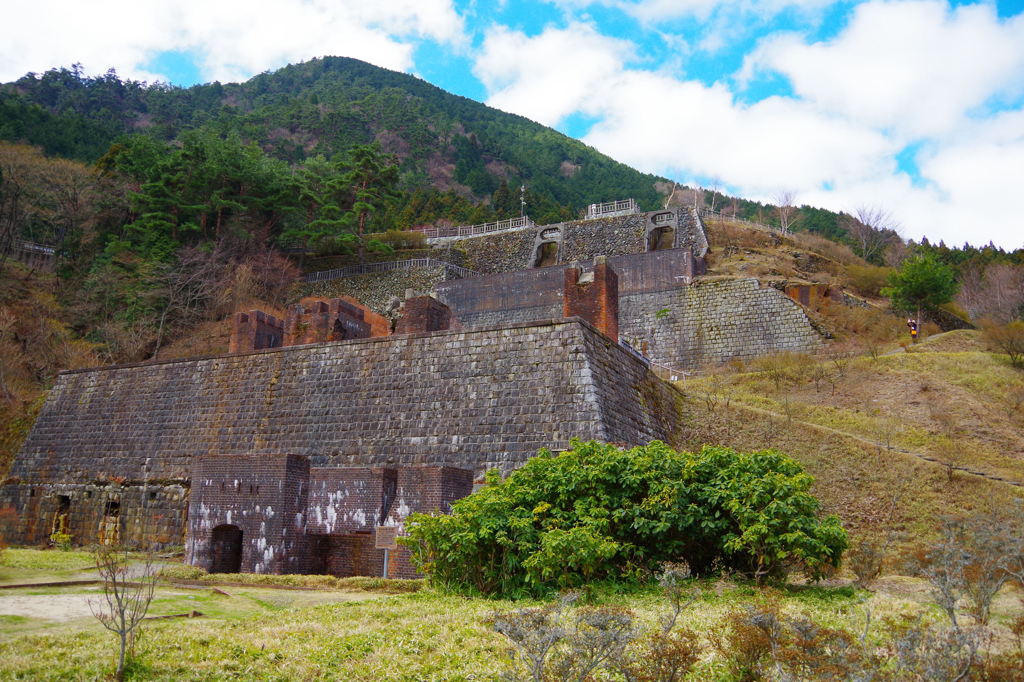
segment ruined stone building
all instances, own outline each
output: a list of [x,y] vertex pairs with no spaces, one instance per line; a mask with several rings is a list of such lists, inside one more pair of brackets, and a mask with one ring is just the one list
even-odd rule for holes
[[[60,374],[0,491],[0,507],[16,510],[0,531],[9,543],[44,543],[59,524],[76,543],[153,540],[165,546],[184,545],[188,561],[214,571],[323,572],[338,575],[381,574],[384,553],[374,548],[372,530],[381,525],[401,527],[411,512],[444,512],[490,468],[511,471],[542,448],[565,449],[573,437],[633,446],[654,440],[675,441],[680,421],[680,395],[654,373],[649,357],[673,366],[692,366],[694,361],[815,347],[820,341],[797,303],[752,281],[701,284],[707,241],[696,215],[686,211],[635,212],[441,242],[476,277],[430,279],[410,270],[330,281],[330,297],[302,300],[283,321],[258,310],[234,315],[229,354],[70,371]],[[391,554],[390,575],[413,575],[406,552]],[[394,320],[385,317],[394,296],[406,298]]]

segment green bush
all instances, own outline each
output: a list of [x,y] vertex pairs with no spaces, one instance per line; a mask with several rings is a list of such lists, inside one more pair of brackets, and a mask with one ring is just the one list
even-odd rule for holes
[[776,452],[738,453],[728,448],[706,447],[699,453],[678,453],[658,441],[628,451],[595,442],[574,442],[571,450],[555,455],[545,449],[502,482],[496,472],[489,472],[486,488],[455,503],[451,515],[411,515],[407,524],[409,535],[401,541],[412,549],[414,562],[431,580],[461,591],[509,595],[541,594],[598,580],[648,579],[664,562],[685,560],[698,572],[708,573],[717,566],[736,570],[762,581],[783,578],[790,567],[803,566],[813,578],[838,565],[847,543],[846,534],[835,517],[817,519],[818,500],[808,493],[812,480],[792,458]]

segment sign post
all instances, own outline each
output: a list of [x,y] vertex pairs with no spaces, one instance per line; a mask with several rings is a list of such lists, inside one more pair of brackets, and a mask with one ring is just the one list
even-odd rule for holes
[[377,526],[375,537],[375,548],[384,550],[383,578],[388,579],[389,552],[398,548],[397,539],[398,526]]

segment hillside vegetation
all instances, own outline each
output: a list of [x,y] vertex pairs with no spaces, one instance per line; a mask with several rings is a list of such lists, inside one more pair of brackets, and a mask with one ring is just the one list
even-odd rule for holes
[[823,501],[826,511],[838,514],[853,535],[901,533],[906,546],[925,541],[937,529],[939,519],[950,514],[1011,507],[1011,501],[1024,493],[1024,376],[1005,356],[989,352],[978,331],[957,331],[926,340],[906,351],[898,347],[887,354],[814,358],[792,354],[771,357],[679,382],[686,395],[690,420],[689,447],[712,442],[737,448],[774,447],[795,457],[815,479],[814,491]]

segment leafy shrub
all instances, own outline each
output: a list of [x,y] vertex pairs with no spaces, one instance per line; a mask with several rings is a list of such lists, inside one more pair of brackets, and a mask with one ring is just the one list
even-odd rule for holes
[[1016,320],[1003,325],[988,322],[983,325],[984,333],[986,338],[992,346],[1007,354],[1013,367],[1024,368],[1024,321]]
[[861,295],[876,298],[881,296],[881,289],[887,285],[890,276],[893,271],[891,268],[868,265],[848,265],[846,269],[849,285]]
[[394,230],[389,230],[385,232],[374,234],[373,237],[377,240],[385,244],[389,245],[394,249],[422,249],[427,247],[426,238],[423,232],[412,230],[408,231]]
[[367,250],[372,253],[376,253],[388,256],[394,255],[395,251],[394,247],[378,239],[372,238],[367,241],[366,246]]
[[325,235],[316,239],[312,245],[314,253],[318,256],[326,256],[352,253],[358,241],[357,236],[350,234],[342,234],[340,235]]
[[650,577],[665,562],[684,560],[698,572],[708,572],[716,563],[761,580],[782,579],[790,567],[803,566],[814,578],[838,564],[848,540],[836,517],[817,519],[818,502],[808,491],[812,480],[793,459],[776,452],[738,453],[728,448],[706,447],[699,453],[678,453],[658,441],[628,451],[601,443],[573,441],[572,450],[555,455],[545,449],[503,481],[491,471],[486,488],[455,503],[451,515],[412,515],[406,524],[410,535],[401,541],[412,549],[414,562],[430,579],[460,591],[510,595],[543,594],[555,587],[574,587],[598,580],[626,580]]

